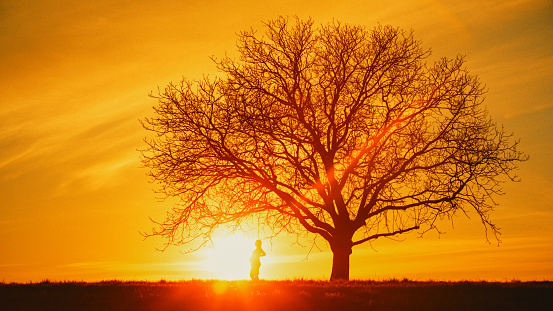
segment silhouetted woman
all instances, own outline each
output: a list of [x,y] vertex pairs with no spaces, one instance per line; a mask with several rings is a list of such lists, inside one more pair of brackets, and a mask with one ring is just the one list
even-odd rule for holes
[[262,243],[261,240],[256,240],[255,244],[256,248],[252,253],[250,260],[251,267],[250,274],[251,279],[255,281],[259,280],[259,270],[261,265],[260,258],[261,257],[267,255],[261,247]]

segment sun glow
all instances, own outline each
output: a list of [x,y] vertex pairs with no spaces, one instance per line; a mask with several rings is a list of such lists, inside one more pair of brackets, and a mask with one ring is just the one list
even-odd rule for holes
[[236,234],[225,237],[213,238],[213,248],[207,248],[203,250],[204,262],[204,268],[208,273],[209,277],[224,280],[236,280],[249,279],[249,268],[250,270],[249,258],[252,252],[255,248],[255,239],[249,238]]

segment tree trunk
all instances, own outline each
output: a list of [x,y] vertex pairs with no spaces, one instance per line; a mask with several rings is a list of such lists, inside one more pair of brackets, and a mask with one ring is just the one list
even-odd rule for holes
[[350,261],[349,261],[352,251],[351,247],[341,245],[336,247],[331,247],[333,254],[333,262],[331,275],[330,280],[349,280],[349,273]]

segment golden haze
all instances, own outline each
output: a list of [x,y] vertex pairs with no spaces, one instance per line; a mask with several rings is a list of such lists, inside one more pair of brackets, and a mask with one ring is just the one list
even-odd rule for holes
[[[553,166],[550,161],[553,150],[553,4],[547,0],[477,1],[330,1],[132,1],[3,1],[0,7],[0,224],[0,280],[7,282],[58,280],[147,279],[225,278],[205,262],[210,250],[184,255],[176,247],[163,253],[153,250],[163,246],[163,241],[154,239],[143,241],[137,231],[151,228],[148,218],[160,219],[171,205],[170,201],[161,203],[155,198],[136,150],[143,147],[142,138],[146,135],[138,120],[150,115],[153,102],[146,95],[172,81],[218,74],[208,57],[234,53],[236,32],[253,27],[261,30],[261,22],[282,15],[297,15],[301,18],[312,17],[317,24],[335,20],[372,27],[378,24],[388,24],[414,30],[416,38],[433,50],[433,57],[467,55],[467,68],[488,86],[486,102],[492,118],[522,139],[520,149],[532,156],[519,170],[523,183],[505,183],[506,195],[499,198],[493,218],[502,229],[502,245],[486,243],[482,227],[474,218],[472,222],[460,216],[453,225],[443,224],[447,233],[441,236],[430,232],[423,240],[408,234],[402,242],[384,240],[353,248],[351,278],[475,279],[496,280],[540,280],[553,278],[553,230],[550,225],[553,219]],[[310,246],[300,247],[291,236],[263,242],[267,253],[261,269],[261,278],[329,278],[331,255],[323,242],[304,260]],[[236,238],[250,239],[252,248],[256,235]]]

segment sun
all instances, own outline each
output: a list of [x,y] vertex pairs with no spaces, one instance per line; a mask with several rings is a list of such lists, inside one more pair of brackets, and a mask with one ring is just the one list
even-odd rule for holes
[[204,269],[209,273],[210,277],[222,280],[240,280],[249,278],[249,271],[250,267],[249,258],[252,252],[255,248],[255,239],[248,238],[238,234],[234,234],[226,237],[213,238],[213,248],[206,248],[203,253],[204,257]]

